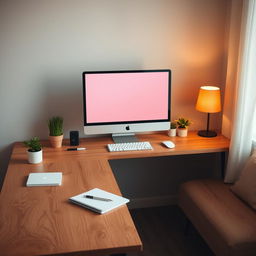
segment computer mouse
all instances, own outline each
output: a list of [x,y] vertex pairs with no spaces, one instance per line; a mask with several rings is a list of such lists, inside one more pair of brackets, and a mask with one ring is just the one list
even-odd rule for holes
[[175,144],[171,141],[163,141],[162,143],[168,148],[174,148],[175,146]]

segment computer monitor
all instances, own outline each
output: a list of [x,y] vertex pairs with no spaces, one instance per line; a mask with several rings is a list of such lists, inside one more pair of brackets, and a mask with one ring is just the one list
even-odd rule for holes
[[84,133],[87,135],[112,134],[113,138],[115,142],[123,142],[123,139],[130,141],[136,140],[132,134],[142,132],[149,132],[166,130],[170,129],[170,105],[171,71],[167,69],[161,70],[136,70],[114,71],[89,71],[83,72],[83,91],[84,113]]

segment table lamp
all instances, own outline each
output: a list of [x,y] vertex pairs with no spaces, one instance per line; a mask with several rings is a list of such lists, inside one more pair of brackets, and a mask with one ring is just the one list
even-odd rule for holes
[[221,104],[220,89],[219,87],[211,86],[203,86],[201,87],[200,88],[199,93],[196,105],[196,110],[207,113],[207,129],[205,130],[200,130],[198,133],[199,136],[206,137],[214,137],[218,134],[214,131],[210,131],[209,129],[209,125],[210,113],[216,113],[221,111]]

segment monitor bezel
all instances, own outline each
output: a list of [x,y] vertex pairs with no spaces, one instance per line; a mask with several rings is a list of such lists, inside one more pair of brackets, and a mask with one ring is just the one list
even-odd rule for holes
[[[83,108],[84,126],[95,126],[106,125],[131,124],[152,123],[170,122],[171,115],[170,111],[171,97],[171,70],[169,69],[156,69],[152,70],[121,70],[101,71],[85,71],[82,73],[83,87]],[[100,122],[88,123],[86,117],[86,104],[85,75],[88,74],[98,74],[119,73],[148,73],[152,72],[168,72],[169,77],[168,82],[168,118],[166,119],[142,120],[130,121],[106,122]]]

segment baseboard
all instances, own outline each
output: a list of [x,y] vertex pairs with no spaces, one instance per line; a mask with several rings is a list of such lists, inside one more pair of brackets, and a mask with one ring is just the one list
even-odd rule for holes
[[131,199],[129,203],[128,204],[128,208],[131,209],[141,208],[156,207],[170,205],[177,204],[177,195],[170,195],[166,196],[162,196],[152,197],[141,198]]

